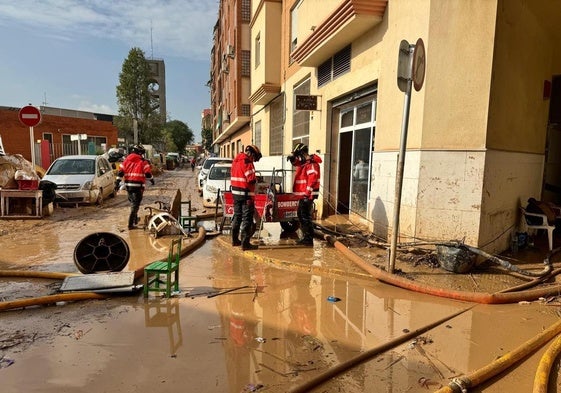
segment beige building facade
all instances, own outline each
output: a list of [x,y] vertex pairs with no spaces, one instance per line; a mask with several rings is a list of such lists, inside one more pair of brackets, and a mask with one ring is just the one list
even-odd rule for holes
[[555,202],[561,202],[561,127],[560,83],[557,76],[561,74],[561,30],[556,27],[561,11],[554,1],[503,0],[252,0],[247,42],[238,35],[242,46],[250,52],[251,77],[246,89],[240,93],[242,102],[246,90],[250,111],[246,117],[239,111],[237,117],[248,124],[242,138],[223,130],[215,136],[215,144],[230,145],[230,152],[249,143],[258,144],[264,156],[257,169],[289,168],[286,158],[295,143],[304,142],[323,159],[321,194],[318,207],[320,216],[337,213],[368,225],[374,233],[384,239],[390,239],[396,196],[396,177],[399,149],[403,139],[405,94],[397,87],[399,46],[403,39],[414,45],[420,37],[426,49],[426,70],[423,88],[411,92],[399,226],[399,241],[463,239],[468,244],[485,248],[489,252],[501,251],[508,247],[512,232],[519,228],[519,208],[531,196]]

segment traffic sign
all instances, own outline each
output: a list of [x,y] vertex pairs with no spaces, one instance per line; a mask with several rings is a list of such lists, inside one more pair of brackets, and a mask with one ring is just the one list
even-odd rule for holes
[[413,84],[416,91],[420,91],[423,85],[425,75],[426,65],[426,55],[423,41],[420,37],[416,43],[413,56],[412,73]]
[[19,112],[19,118],[20,122],[26,126],[30,127],[34,127],[38,125],[41,121],[41,113],[39,109],[31,105],[27,105],[29,106],[22,107]]

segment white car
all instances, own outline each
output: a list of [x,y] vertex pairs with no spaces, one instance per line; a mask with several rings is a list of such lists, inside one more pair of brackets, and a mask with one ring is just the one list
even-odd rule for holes
[[232,163],[234,159],[222,157],[208,157],[204,162],[198,174],[198,179],[197,184],[199,193],[202,197],[203,193],[203,188],[206,177],[209,171],[211,166],[219,162],[223,162]]
[[105,157],[93,155],[74,155],[70,156],[64,156],[57,159],[51,164],[42,180],[47,180],[56,184],[56,192],[55,202],[59,204],[102,204],[104,199],[115,196],[115,182],[116,178],[110,163]]
[[203,206],[208,207],[215,206],[218,195],[218,189],[221,193],[230,190],[231,178],[231,171],[232,163],[217,163],[212,165],[204,183],[203,192]]

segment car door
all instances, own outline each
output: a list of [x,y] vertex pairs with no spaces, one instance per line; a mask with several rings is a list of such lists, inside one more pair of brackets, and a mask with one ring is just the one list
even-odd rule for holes
[[103,190],[103,196],[104,198],[112,193],[114,188],[114,175],[112,171],[111,167],[107,160],[102,157],[98,157],[97,164],[97,173],[99,185]]

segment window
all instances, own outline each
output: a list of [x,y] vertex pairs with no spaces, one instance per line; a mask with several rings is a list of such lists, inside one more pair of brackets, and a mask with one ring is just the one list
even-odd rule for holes
[[302,0],[299,0],[292,9],[290,13],[291,23],[290,49],[290,53],[291,53],[297,48],[298,40],[298,10],[301,4],[302,4]]
[[241,53],[241,76],[244,76],[249,77],[250,75],[250,51],[248,50],[242,50]]
[[255,39],[255,68],[257,68],[260,64],[260,34],[258,34]]
[[270,109],[270,138],[269,155],[281,155],[283,152],[283,133],[284,111],[284,97],[285,96],[281,95],[274,100],[271,104]]
[[250,116],[250,105],[248,104],[242,104],[241,107],[241,112],[242,116]]
[[259,121],[255,122],[254,126],[253,135],[254,143],[257,147],[261,149],[261,124],[262,124],[260,119]]
[[[310,115],[310,111],[304,110],[295,110],[293,116],[293,120],[292,124],[293,130],[293,145],[300,142],[303,143],[308,144],[309,137]],[[295,99],[296,95],[310,95],[310,79],[305,80],[305,81],[294,87],[293,94]]]
[[317,71],[318,87],[320,87],[342,75],[350,71],[351,67],[351,46],[349,45],[343,49],[334,55],[334,56],[318,66]]
[[250,22],[251,14],[251,0],[242,0],[241,3],[241,19],[243,23],[248,23]]

